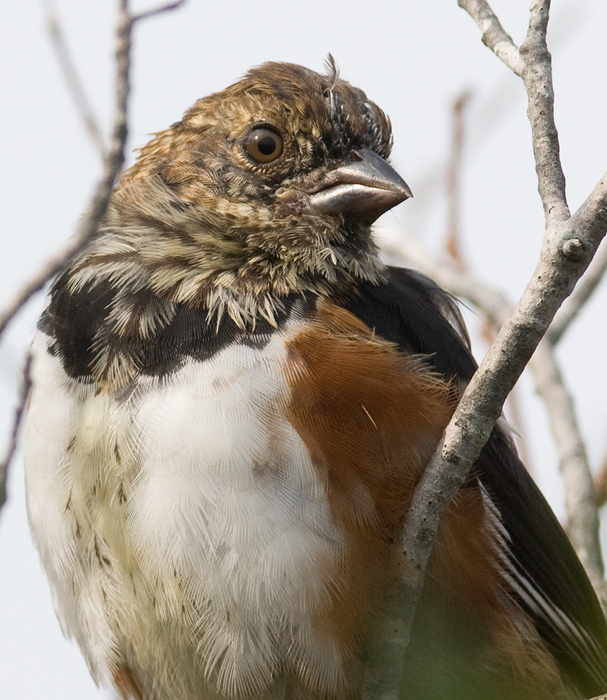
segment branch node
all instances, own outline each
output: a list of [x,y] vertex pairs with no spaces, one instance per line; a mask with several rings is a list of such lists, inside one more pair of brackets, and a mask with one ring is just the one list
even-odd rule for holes
[[575,237],[565,240],[561,247],[561,252],[567,259],[578,262],[584,259],[587,253],[587,247],[579,238]]

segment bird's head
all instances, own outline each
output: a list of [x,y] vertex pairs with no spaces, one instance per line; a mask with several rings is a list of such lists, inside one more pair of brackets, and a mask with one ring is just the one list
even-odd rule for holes
[[327,76],[288,63],[268,63],[250,71],[242,80],[223,91],[199,100],[182,118],[141,149],[137,163],[122,175],[101,234],[76,268],[71,284],[80,285],[95,276],[126,280],[134,290],[140,284],[171,303],[201,306],[248,321],[260,314],[270,320],[282,297],[298,291],[322,293],[359,280],[379,281],[383,272],[369,230],[375,218],[411,195],[406,184],[387,162],[391,147],[391,130],[388,118],[364,93],[341,80],[331,58]]

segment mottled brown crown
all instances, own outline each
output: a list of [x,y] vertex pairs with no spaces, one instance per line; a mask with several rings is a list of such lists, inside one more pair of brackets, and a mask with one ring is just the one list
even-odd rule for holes
[[[223,91],[198,100],[182,119],[141,149],[139,161],[129,172],[130,177],[147,177],[158,174],[185,200],[195,202],[209,192],[208,175],[215,172],[212,185],[225,196],[247,201],[270,193],[294,181],[302,183],[319,177],[317,170],[330,167],[345,157],[356,147],[367,146],[386,159],[391,151],[391,126],[386,116],[362,91],[341,80],[333,65],[329,76],[321,75],[298,65],[283,63],[267,63],[249,71],[242,80]],[[253,126],[266,124],[276,126],[285,140],[283,155],[271,164],[261,166],[247,157],[242,147],[242,140]]]

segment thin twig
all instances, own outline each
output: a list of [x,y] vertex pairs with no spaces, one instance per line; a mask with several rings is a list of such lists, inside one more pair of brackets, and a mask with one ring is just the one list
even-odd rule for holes
[[[183,0],[152,11],[133,16],[129,14],[128,0],[119,0],[116,31],[116,76],[115,85],[116,103],[110,145],[104,164],[104,171],[95,191],[87,211],[74,235],[23,287],[0,315],[0,337],[14,316],[18,313],[32,296],[44,286],[47,281],[63,269],[88,243],[95,234],[106,212],[115,181],[124,164],[125,156],[125,147],[128,134],[128,103],[130,88],[131,50],[132,30],[137,21],[176,8],[183,4]],[[0,509],[4,503],[6,495],[6,477],[16,446],[16,442],[23,408],[21,407],[16,416],[7,458],[0,468]],[[28,379],[24,391],[29,391],[29,362],[27,374]]]
[[451,150],[447,174],[448,221],[445,247],[448,254],[458,269],[464,269],[465,265],[461,249],[460,223],[461,179],[462,160],[464,137],[464,111],[472,96],[470,90],[465,90],[454,100],[451,112],[452,116],[452,127]]
[[547,47],[546,36],[550,5],[550,0],[533,0],[530,10],[530,21],[527,35],[519,50],[525,66],[522,75],[528,97],[528,116],[532,130],[532,141],[538,179],[538,187],[544,208],[547,226],[554,222],[563,221],[570,217],[570,212],[566,202],[565,179],[560,160],[560,150],[557,131],[554,120],[554,95],[552,79],[551,57]]
[[[132,21],[128,13],[128,0],[120,0],[116,33],[116,105],[113,129],[109,152],[105,162],[103,175],[97,186],[88,210],[78,228],[76,233],[60,251],[54,255],[18,293],[8,307],[0,316],[0,336],[10,321],[21,309],[33,294],[43,287],[46,282],[66,265],[73,256],[83,249],[95,233],[107,209],[114,182],[124,163],[124,153],[127,136],[127,112],[129,88],[130,53]],[[11,441],[7,458],[0,473],[0,495],[5,498],[5,480],[15,449]],[[16,441],[23,408],[17,413],[13,431],[13,437]],[[0,498],[0,508],[5,501]]]
[[[560,251],[563,261],[588,260],[587,255],[596,250],[596,244],[607,229],[607,180],[605,176],[596,186],[590,196],[574,216],[570,217],[565,194],[565,179],[560,162],[558,136],[554,121],[551,58],[546,45],[546,36],[550,0],[534,0],[531,6],[529,28],[526,38],[520,50],[525,66],[522,76],[529,98],[528,114],[531,125],[539,189],[545,211],[547,230],[542,257]],[[598,540],[598,515],[594,509],[589,465],[572,409],[570,398],[562,384],[554,356],[548,357],[548,351],[540,349],[545,355],[547,365],[552,366],[553,392],[560,399],[546,403],[557,442],[561,444],[560,456],[565,482],[577,480],[583,487],[588,502],[582,507],[582,499],[571,498],[568,502],[568,516],[571,524],[570,533],[581,559],[587,563],[589,573],[596,583],[603,568]],[[595,289],[605,264],[599,259],[589,282],[581,284],[579,293],[570,304],[568,312],[562,312],[560,327],[547,339],[547,343],[555,344]],[[600,237],[589,240],[577,234],[584,232],[591,221],[594,232]],[[536,368],[539,376],[548,369],[534,358],[532,369]],[[570,435],[567,444],[575,446],[573,453],[564,443],[564,433]],[[567,419],[567,430],[559,427]]]
[[26,356],[22,376],[21,390],[19,395],[19,399],[15,410],[9,443],[4,459],[0,464],[0,511],[6,502],[7,492],[7,485],[9,468],[17,448],[19,431],[24,411],[26,407],[31,386],[31,371],[32,357],[29,351]]
[[539,345],[530,363],[536,390],[548,408],[547,412],[559,456],[560,467],[565,489],[565,501],[568,520],[567,531],[576,552],[597,590],[603,578],[604,568],[599,538],[599,517],[595,502],[595,490],[584,443],[578,425],[572,397],[566,387],[552,347],[545,338]]
[[467,11],[481,29],[483,43],[489,48],[517,75],[522,76],[524,64],[517,47],[503,28],[499,20],[489,5],[485,0],[458,0],[458,5]]
[[133,26],[138,21],[181,6],[183,1],[173,3],[164,7],[131,17],[128,10],[128,0],[120,0],[118,13],[116,35],[116,105],[110,147],[105,164],[104,172],[96,188],[88,209],[75,234],[17,293],[0,315],[0,337],[12,319],[35,293],[41,289],[47,282],[67,265],[69,261],[85,247],[95,233],[106,212],[114,183],[124,163],[124,153],[127,136],[127,115],[129,88],[131,39]]
[[102,177],[97,185],[87,212],[80,223],[74,236],[26,283],[0,315],[0,335],[3,333],[11,319],[19,312],[31,297],[45,285],[47,281],[61,271],[74,256],[85,247],[97,230],[106,210],[115,180],[124,163],[124,153],[127,136],[127,110],[129,87],[130,53],[132,21],[128,13],[128,0],[120,0],[116,36],[116,104],[113,129],[109,150]]
[[48,31],[65,80],[86,130],[102,158],[105,158],[106,147],[102,133],[95,116],[69,51],[57,14],[53,0],[44,0]]
[[176,1],[165,5],[158,8],[143,12],[139,14],[132,16],[132,21],[137,22],[178,8],[185,4],[185,0],[176,0]]
[[[576,242],[575,229],[578,225],[584,227],[591,225],[597,225],[603,228],[604,231],[607,230],[607,173],[605,173],[602,178],[597,184],[587,199],[572,218],[569,223],[573,223],[574,218],[576,225],[572,230],[571,242]],[[582,250],[579,254],[583,254]]]

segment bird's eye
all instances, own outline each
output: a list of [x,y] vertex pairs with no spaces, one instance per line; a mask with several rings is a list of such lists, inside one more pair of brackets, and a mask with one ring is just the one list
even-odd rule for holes
[[267,128],[255,128],[246,137],[244,144],[245,149],[248,155],[254,160],[259,163],[269,163],[275,160],[281,155],[283,148],[283,138],[277,133]]

